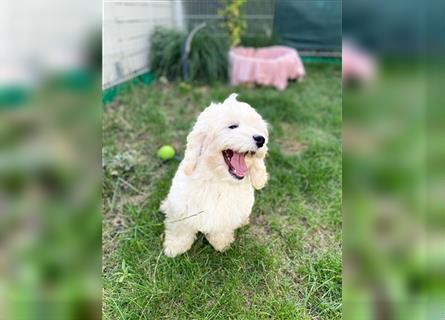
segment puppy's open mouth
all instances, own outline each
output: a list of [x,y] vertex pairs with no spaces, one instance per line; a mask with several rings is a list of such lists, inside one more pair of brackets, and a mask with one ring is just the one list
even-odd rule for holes
[[229,149],[222,151],[223,157],[228,167],[228,170],[231,175],[240,180],[243,179],[247,172],[247,167],[245,161],[245,157],[247,154],[247,152],[243,153],[237,153],[230,149]]

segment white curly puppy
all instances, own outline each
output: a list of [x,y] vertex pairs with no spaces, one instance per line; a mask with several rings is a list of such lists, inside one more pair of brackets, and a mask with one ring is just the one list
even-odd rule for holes
[[160,210],[166,214],[165,227],[164,253],[168,256],[173,257],[190,249],[198,232],[204,233],[210,244],[218,251],[226,249],[234,240],[234,230],[248,223],[254,200],[254,189],[264,188],[268,178],[264,161],[267,151],[268,132],[266,123],[258,113],[249,104],[235,100],[238,94],[232,94],[222,103],[212,104],[201,113],[187,139],[187,146],[184,157],[174,177],[168,196],[162,203]]

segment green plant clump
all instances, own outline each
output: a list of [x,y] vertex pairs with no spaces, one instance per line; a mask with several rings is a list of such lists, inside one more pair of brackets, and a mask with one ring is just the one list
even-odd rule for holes
[[161,77],[165,77],[170,80],[175,80],[181,76],[181,47],[185,34],[180,31],[160,27],[155,29],[151,37],[150,58],[150,65],[152,70],[157,78]]
[[[191,44],[191,50],[187,59],[189,67],[189,80],[196,82],[204,82],[211,83],[217,81],[223,81],[227,80],[228,64],[227,54],[229,49],[229,45],[227,37],[223,35],[215,37],[213,28],[207,27],[194,35]],[[154,32],[151,39],[151,68],[157,77],[166,77],[169,81],[180,80],[185,80],[182,73],[181,58],[181,48],[186,34],[180,31],[163,28],[157,28]]]
[[233,48],[240,44],[241,38],[247,27],[247,23],[241,13],[241,9],[245,4],[247,0],[219,0],[225,7],[219,10],[218,13],[223,19],[223,23],[228,32],[230,36],[230,43]]
[[272,46],[276,45],[280,43],[279,39],[276,35],[268,36],[264,34],[259,34],[252,36],[248,36],[246,35],[241,37],[241,45],[244,47],[248,47],[259,48]]

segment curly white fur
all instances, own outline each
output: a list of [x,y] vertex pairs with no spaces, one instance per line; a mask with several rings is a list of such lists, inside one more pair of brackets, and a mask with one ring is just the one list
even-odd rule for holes
[[[161,211],[166,214],[165,227],[164,253],[168,256],[173,257],[190,249],[198,232],[204,233],[210,244],[218,251],[224,251],[234,240],[234,230],[248,223],[254,200],[254,189],[260,189],[264,187],[268,178],[264,161],[267,151],[268,132],[266,123],[258,113],[247,103],[236,101],[237,94],[232,94],[221,104],[212,104],[200,114],[191,132],[187,138],[187,146],[184,157],[174,177],[171,188],[167,197],[161,204]],[[222,155],[222,151],[228,149],[241,153],[249,152],[245,159],[248,171],[245,177],[240,181],[228,172],[228,167]],[[265,138],[264,146],[258,147],[253,137],[259,135]],[[236,129],[229,129],[233,125],[238,125]]]

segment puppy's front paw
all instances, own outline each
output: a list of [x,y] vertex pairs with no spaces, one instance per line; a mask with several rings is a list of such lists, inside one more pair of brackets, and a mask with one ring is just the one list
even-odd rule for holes
[[250,218],[248,217],[246,218],[242,221],[242,222],[240,226],[241,227],[248,225],[250,222]]
[[165,237],[164,244],[164,254],[169,257],[174,257],[187,251],[190,249],[194,241],[195,237],[195,233],[180,234],[180,235],[167,232]]
[[259,190],[263,188],[266,185],[268,178],[267,174],[264,174],[260,175],[252,175],[252,185],[253,185],[255,189]]
[[268,175],[266,169],[263,159],[256,159],[253,164],[251,168],[251,174],[250,176],[253,187],[258,190],[262,189],[266,184],[268,179]]
[[207,234],[206,237],[209,242],[215,250],[221,252],[227,249],[234,240],[234,236],[232,231],[227,233],[215,233]]
[[183,253],[184,251],[179,248],[177,248],[170,246],[166,246],[165,244],[164,249],[164,254],[167,256],[172,258],[177,256],[179,254]]
[[165,241],[164,244],[164,254],[169,257],[176,257],[176,256],[185,252],[189,249],[191,245],[186,245],[179,243],[178,243],[171,241]]

